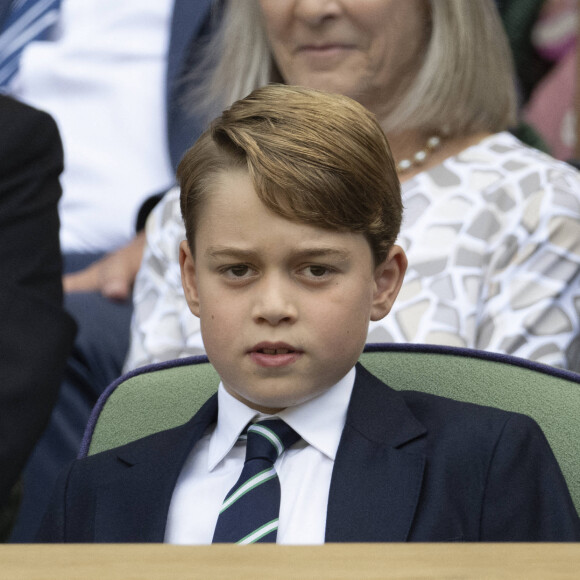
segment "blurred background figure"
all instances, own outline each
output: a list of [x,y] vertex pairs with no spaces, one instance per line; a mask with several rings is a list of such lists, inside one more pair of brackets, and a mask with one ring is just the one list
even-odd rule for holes
[[19,477],[28,457],[46,425],[56,398],[75,332],[75,323],[62,307],[62,275],[57,204],[61,194],[59,179],[63,164],[61,143],[55,123],[48,115],[4,96],[0,96],[0,319],[2,323],[0,327],[0,541],[5,541],[13,522],[20,496]]
[[576,93],[578,13],[578,2],[574,0],[545,0],[538,19],[535,23],[531,35],[531,41],[535,51],[549,67],[533,89],[523,111],[524,119],[535,127],[544,138],[552,154],[557,158],[566,160],[575,159],[578,163],[577,144],[577,104]]

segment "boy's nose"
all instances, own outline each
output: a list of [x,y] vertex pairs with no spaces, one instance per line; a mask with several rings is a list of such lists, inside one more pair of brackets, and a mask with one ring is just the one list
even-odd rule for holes
[[265,322],[271,325],[277,325],[283,322],[287,323],[291,323],[295,321],[297,317],[297,308],[295,302],[292,298],[292,291],[289,285],[275,276],[265,278],[256,290],[255,302],[253,308],[253,318],[257,323]]

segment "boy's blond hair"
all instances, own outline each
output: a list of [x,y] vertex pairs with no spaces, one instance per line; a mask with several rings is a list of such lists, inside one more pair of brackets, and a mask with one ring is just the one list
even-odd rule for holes
[[361,233],[368,239],[376,265],[383,261],[398,235],[402,217],[400,186],[392,156],[385,135],[373,115],[352,99],[315,90],[284,85],[272,85],[254,90],[249,96],[235,103],[212,123],[210,127],[184,156],[178,168],[177,175],[181,188],[181,209],[190,248],[194,253],[194,233],[206,196],[210,195],[218,173],[240,168],[248,171],[257,194],[268,209],[284,218],[332,230]]

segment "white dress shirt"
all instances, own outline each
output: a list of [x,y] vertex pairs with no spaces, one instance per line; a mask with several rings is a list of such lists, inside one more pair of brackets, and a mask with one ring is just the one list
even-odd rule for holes
[[[277,544],[324,544],[329,487],[336,454],[344,426],[356,372],[354,367],[344,378],[321,395],[298,406],[287,408],[276,415],[292,427],[303,439],[284,453],[275,463],[281,486],[281,501]],[[245,440],[238,440],[247,423],[266,418],[266,416],[247,406],[229,394],[221,383],[218,390],[218,419],[193,449],[183,467],[174,491],[169,511],[164,542],[175,544],[211,544],[222,501],[241,475],[245,457]]]
[[62,252],[94,253],[111,250],[133,238],[136,214],[144,199],[171,186],[174,178],[168,155],[165,116],[165,74],[173,0],[62,0],[58,32],[54,40],[33,42],[27,46],[22,55],[19,71],[11,92],[22,100],[49,112],[55,118],[62,137],[65,155],[65,170],[62,176],[63,195],[60,205]]

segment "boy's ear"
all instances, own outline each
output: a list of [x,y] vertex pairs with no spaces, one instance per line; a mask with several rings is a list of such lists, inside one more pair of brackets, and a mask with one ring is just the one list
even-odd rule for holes
[[180,243],[179,252],[179,260],[181,272],[181,280],[186,300],[190,310],[195,316],[199,317],[199,300],[198,296],[195,263],[186,239]]
[[389,313],[402,285],[407,266],[407,258],[404,251],[400,246],[394,245],[390,250],[385,260],[375,268],[374,281],[375,279],[375,290],[371,312],[371,320],[376,321],[381,320]]

